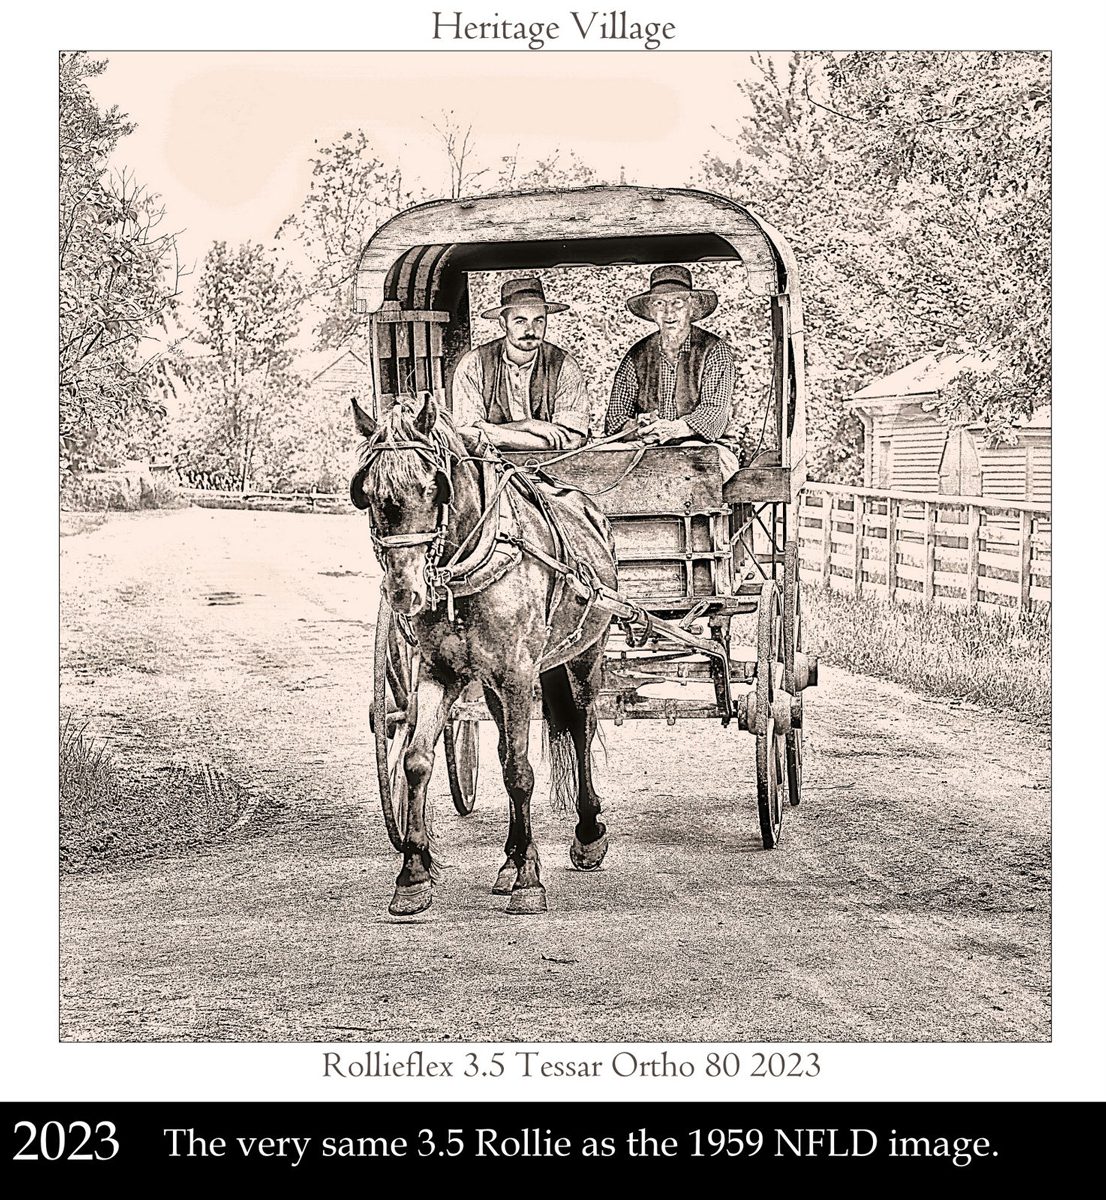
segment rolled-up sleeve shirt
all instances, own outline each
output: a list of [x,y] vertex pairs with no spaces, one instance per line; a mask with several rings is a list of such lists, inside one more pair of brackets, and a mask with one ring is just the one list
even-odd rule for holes
[[[589,429],[589,405],[586,383],[581,369],[573,357],[567,353],[562,363],[553,400],[552,423],[586,436]],[[471,425],[477,420],[487,420],[487,410],[483,397],[483,373],[481,357],[476,349],[466,353],[458,363],[452,382],[453,421],[462,426]],[[530,387],[536,356],[528,363],[521,366],[512,362],[504,353],[502,358],[507,404],[513,421],[533,419],[530,407]]]
[[[735,380],[735,364],[733,354],[727,343],[718,340],[709,350],[703,364],[698,404],[683,417],[694,434],[706,441],[716,441],[722,437],[730,421]],[[630,355],[625,355],[616,372],[605,421],[605,432],[612,435],[637,413],[639,383],[636,369]],[[675,399],[677,368],[663,353],[659,355],[659,396],[655,415],[658,419],[673,421],[679,419]],[[690,335],[681,348],[680,356],[690,354]]]

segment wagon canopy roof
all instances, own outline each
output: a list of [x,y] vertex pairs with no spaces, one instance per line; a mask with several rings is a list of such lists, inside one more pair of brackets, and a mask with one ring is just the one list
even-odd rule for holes
[[356,308],[363,312],[377,312],[387,300],[407,309],[449,308],[458,277],[465,271],[530,270],[559,265],[685,262],[739,259],[746,268],[750,289],[760,295],[797,294],[797,275],[793,253],[781,234],[740,204],[709,192],[621,185],[532,192],[519,192],[425,203],[392,218],[377,230],[362,252],[356,283]]

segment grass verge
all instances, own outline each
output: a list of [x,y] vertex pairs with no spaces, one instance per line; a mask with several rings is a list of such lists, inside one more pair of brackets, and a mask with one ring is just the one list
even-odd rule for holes
[[805,645],[828,662],[860,673],[891,680],[937,696],[955,698],[1037,720],[1048,720],[1051,715],[1051,620],[1049,610],[1012,610],[1010,614],[936,606],[897,605],[869,597],[860,598],[809,586],[803,590]]
[[257,804],[246,789],[207,767],[192,771],[173,767],[155,769],[149,779],[123,769],[104,745],[90,738],[84,728],[67,719],[61,727],[59,743],[59,808],[61,869],[65,874],[85,871],[135,857],[144,857],[206,842],[235,828],[246,817],[270,809],[271,803]]

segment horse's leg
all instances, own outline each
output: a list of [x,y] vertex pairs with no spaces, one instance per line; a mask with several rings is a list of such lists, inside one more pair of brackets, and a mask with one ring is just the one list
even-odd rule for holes
[[499,693],[503,714],[506,749],[504,767],[504,780],[510,800],[513,835],[511,850],[511,860],[517,872],[506,911],[514,916],[546,912],[545,890],[540,881],[540,861],[532,834],[530,806],[534,783],[534,774],[528,755],[533,679],[516,677]]
[[428,908],[432,901],[431,884],[431,853],[425,815],[426,792],[434,761],[434,750],[452,705],[460,691],[460,685],[455,682],[448,686],[426,673],[420,673],[417,685],[417,722],[403,763],[408,789],[408,823],[403,848],[404,863],[396,879],[395,893],[388,910],[392,916],[412,916]]
[[[514,859],[515,847],[518,839],[515,816],[515,807],[513,803],[509,805],[509,827],[507,839],[504,847],[505,861],[498,873],[492,888],[493,894],[511,895],[518,872]],[[507,761],[507,738],[503,707],[494,691],[490,688],[485,688],[485,701],[498,729],[498,752],[505,781]]]
[[592,870],[600,865],[607,852],[609,841],[606,825],[597,819],[602,807],[594,788],[592,770],[592,744],[598,729],[596,702],[601,682],[604,646],[600,643],[586,651],[581,657],[567,664],[569,686],[574,703],[570,729],[576,753],[578,784],[577,812],[578,819],[570,849],[570,861],[579,870]]

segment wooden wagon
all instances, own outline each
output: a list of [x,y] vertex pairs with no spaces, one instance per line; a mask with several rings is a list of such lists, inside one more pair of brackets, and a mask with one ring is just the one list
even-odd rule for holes
[[[401,397],[429,391],[451,411],[450,381],[457,361],[471,346],[468,273],[507,270],[527,272],[567,265],[740,262],[752,293],[770,298],[772,381],[767,418],[770,451],[746,465],[727,444],[681,444],[648,448],[616,443],[586,451],[544,469],[533,465],[550,454],[512,453],[507,456],[543,474],[548,484],[581,487],[594,495],[614,527],[619,573],[618,594],[604,598],[614,622],[606,656],[601,714],[619,724],[627,718],[714,719],[755,735],[758,807],[763,845],[771,849],[779,839],[785,794],[793,806],[802,798],[803,689],[817,682],[817,660],[803,654],[795,505],[805,480],[802,312],[794,256],[780,233],[732,200],[697,191],[620,186],[482,197],[421,205],[384,224],[367,244],[357,273],[356,306],[371,315],[373,383],[378,418]],[[402,763],[417,661],[382,599],[377,631],[372,715],[381,797],[392,841],[399,845],[394,813],[402,808],[405,785]],[[471,812],[475,797],[479,755],[478,722],[488,716],[478,697],[467,693],[455,707],[443,738],[451,792],[459,813]]]

